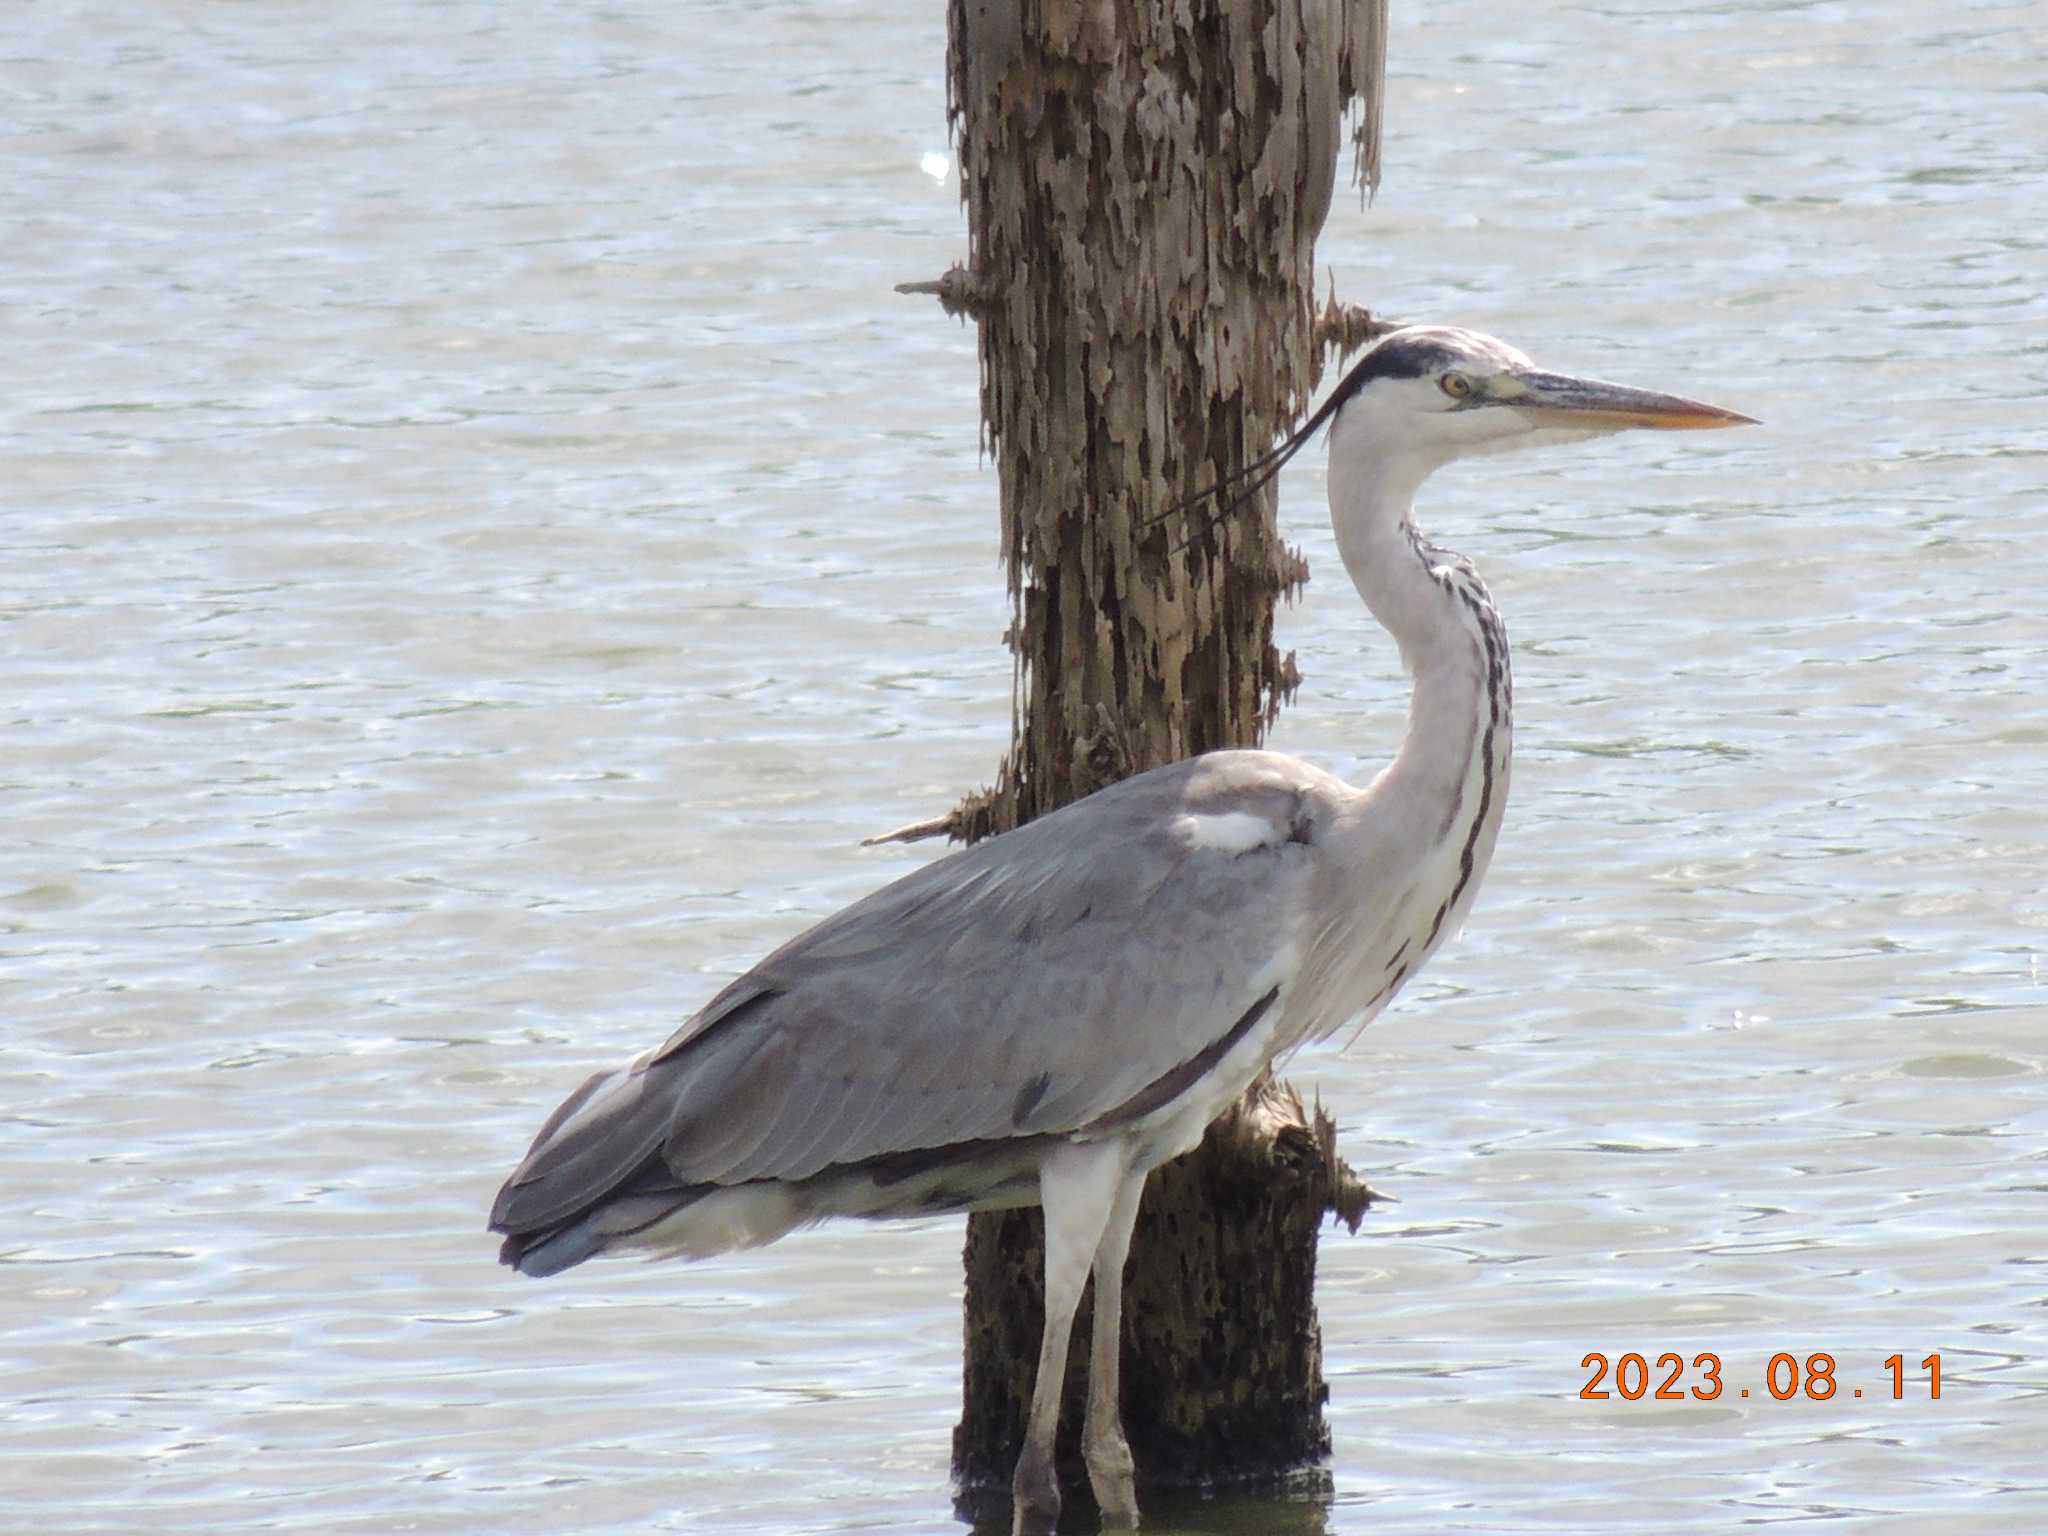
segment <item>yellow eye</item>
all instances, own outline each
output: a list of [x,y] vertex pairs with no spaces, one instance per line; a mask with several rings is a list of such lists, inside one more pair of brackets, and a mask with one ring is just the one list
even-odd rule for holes
[[1464,399],[1471,393],[1472,387],[1471,381],[1465,375],[1455,372],[1447,372],[1440,378],[1440,386],[1447,395],[1454,399]]

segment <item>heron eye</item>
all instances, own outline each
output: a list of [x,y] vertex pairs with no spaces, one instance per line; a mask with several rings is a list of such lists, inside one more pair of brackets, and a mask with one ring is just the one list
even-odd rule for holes
[[1447,395],[1454,399],[1464,399],[1471,393],[1472,387],[1471,381],[1465,375],[1455,372],[1447,372],[1440,380],[1440,386]]

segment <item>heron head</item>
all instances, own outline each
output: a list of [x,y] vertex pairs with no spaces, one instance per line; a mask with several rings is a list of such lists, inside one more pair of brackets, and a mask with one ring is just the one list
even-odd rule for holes
[[1753,418],[1684,397],[1545,371],[1519,350],[1483,333],[1450,326],[1409,326],[1387,334],[1364,353],[1318,410],[1288,438],[1216,487],[1219,521],[1277,475],[1281,467],[1326,424],[1331,428],[1332,485],[1362,477],[1402,498],[1411,494],[1430,473],[1455,458],[1640,428],[1676,430],[1721,428],[1753,423]]
[[1357,452],[1378,460],[1381,474],[1395,471],[1394,459],[1411,461],[1418,478],[1457,457],[1642,428],[1678,430],[1722,428],[1751,423],[1752,418],[1684,397],[1541,370],[1524,353],[1488,335],[1453,327],[1415,326],[1390,333],[1364,355],[1338,387],[1332,425],[1332,459]]

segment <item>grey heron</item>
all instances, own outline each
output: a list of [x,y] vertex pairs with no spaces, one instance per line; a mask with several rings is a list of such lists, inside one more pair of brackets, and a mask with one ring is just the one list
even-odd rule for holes
[[1329,500],[1342,563],[1414,679],[1406,734],[1390,764],[1362,790],[1290,755],[1224,750],[1136,775],[1016,830],[941,858],[811,927],[724,988],[657,1048],[586,1081],[548,1119],[491,1210],[505,1263],[535,1276],[622,1248],[698,1257],[763,1243],[831,1215],[885,1217],[1041,1203],[1045,1218],[1045,1323],[1027,1435],[1013,1483],[1017,1531],[1050,1530],[1060,1504],[1052,1451],[1072,1320],[1091,1271],[1096,1287],[1083,1456],[1107,1523],[1135,1525],[1134,1465],[1121,1428],[1117,1379],[1122,1275],[1141,1190],[1150,1169],[1187,1150],[1278,1054],[1378,1013],[1465,918],[1493,851],[1507,796],[1511,729],[1510,657],[1500,615],[1470,561],[1424,539],[1410,517],[1417,487],[1442,464],[1468,454],[1628,428],[1720,428],[1750,418],[1683,398],[1540,371],[1519,350],[1465,329],[1412,326],[1377,342],[1301,429],[1235,475],[1218,517],[1255,492],[1326,423],[1329,428]]

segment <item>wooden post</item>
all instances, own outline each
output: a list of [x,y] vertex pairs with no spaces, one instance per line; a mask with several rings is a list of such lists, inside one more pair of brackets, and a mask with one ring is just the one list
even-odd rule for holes
[[[1271,501],[1178,549],[1190,525],[1158,514],[1265,449],[1308,400],[1321,365],[1312,245],[1332,202],[1345,107],[1362,96],[1361,176],[1375,181],[1386,0],[949,0],[949,96],[969,223],[969,262],[929,288],[978,322],[986,444],[997,464],[1016,660],[1014,745],[992,788],[925,828],[970,840],[1007,829],[1131,773],[1218,747],[1255,745],[1299,678],[1271,641],[1276,605],[1307,577],[1306,564],[1277,538]],[[1317,1227],[1333,1207],[1356,1221],[1364,1193],[1335,1158],[1327,1120],[1311,1124],[1291,1092],[1268,1087],[1214,1128],[1201,1149],[1151,1180],[1127,1279],[1124,1418],[1142,1485],[1272,1478],[1317,1462],[1329,1449],[1312,1285]],[[967,1243],[965,1399],[954,1470],[963,1489],[1008,1486],[1031,1393],[1041,1316],[1037,1211],[972,1218]],[[1074,1482],[1085,1323],[1078,1325],[1062,1458]]]
[[[1355,1232],[1371,1194],[1335,1153],[1335,1124],[1318,1108],[1311,1119],[1290,1086],[1268,1079],[1212,1128],[1198,1150],[1156,1171],[1146,1189],[1124,1284],[1123,1415],[1142,1489],[1292,1484],[1329,1454],[1320,1334],[1313,1294],[1317,1236],[1326,1216],[1335,1213]],[[1043,1317],[1041,1216],[1034,1209],[970,1217],[966,1254],[964,1412],[954,1436],[954,1473],[970,1516],[1007,1497],[1030,1400]],[[1078,1503],[1092,1499],[1078,1449],[1092,1299],[1077,1314],[1056,1453],[1066,1494]]]

